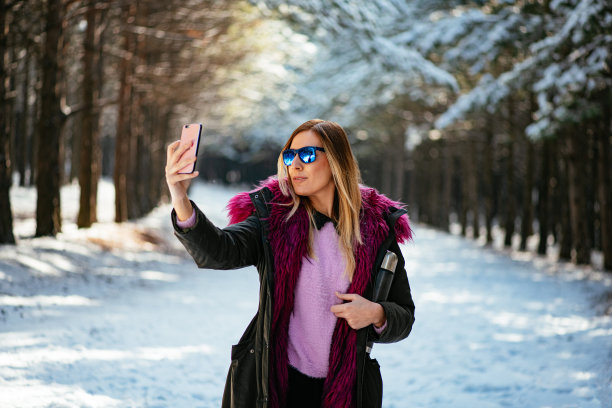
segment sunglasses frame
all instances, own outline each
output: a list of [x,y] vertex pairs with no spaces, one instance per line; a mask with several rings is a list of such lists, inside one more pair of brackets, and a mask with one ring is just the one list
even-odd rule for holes
[[[316,146],[305,146],[298,149],[286,149],[282,152],[283,162],[286,166],[291,166],[296,156],[299,156],[299,159],[305,164],[313,163],[316,159],[316,151],[326,152],[324,148]],[[310,157],[310,154],[306,153],[306,149],[314,149],[314,153],[312,156],[314,157],[312,161],[306,162],[302,155],[306,156],[308,154]],[[293,158],[292,156],[291,161],[288,165],[285,156],[285,152],[289,152],[293,153]]]

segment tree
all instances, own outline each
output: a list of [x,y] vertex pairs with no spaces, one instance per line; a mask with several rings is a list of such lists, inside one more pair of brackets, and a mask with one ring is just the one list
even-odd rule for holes
[[82,87],[84,108],[81,114],[81,138],[79,175],[80,199],[79,212],[77,218],[78,227],[90,227],[97,219],[97,187],[100,174],[100,158],[98,112],[98,101],[97,84],[102,78],[96,78],[95,68],[98,63],[99,34],[96,36],[96,1],[89,0],[86,11],[86,30],[83,45],[84,50],[83,63],[83,78]]
[[[118,113],[116,128],[114,179],[115,193],[115,222],[122,222],[128,220],[128,168],[131,158],[135,158],[135,153],[130,154],[130,140],[132,136],[130,132],[129,123],[131,104],[131,88],[132,84],[131,77],[131,61],[133,57],[133,50],[131,34],[126,28],[123,32],[123,48],[125,56],[121,59],[120,68],[120,83]],[[125,11],[128,21],[132,21],[135,15],[136,5],[133,4],[125,6]]]
[[63,44],[63,30],[64,8],[61,0],[47,0],[45,15],[45,39],[41,63],[42,73],[42,81],[40,93],[41,110],[37,128],[38,145],[37,154],[37,172],[36,185],[37,189],[36,230],[36,236],[55,235],[61,231],[60,188],[61,168],[60,162],[61,132],[65,120],[65,116],[61,109],[62,83],[60,76],[62,69],[61,52]]
[[10,139],[10,135],[7,124],[7,113],[5,108],[6,104],[5,80],[6,76],[5,64],[7,48],[7,31],[8,27],[6,23],[7,13],[7,5],[5,0],[0,0],[0,97],[2,101],[0,105],[0,244],[15,243],[15,239],[13,233],[13,222],[11,209],[9,192],[11,184],[11,175],[10,148],[9,143]]

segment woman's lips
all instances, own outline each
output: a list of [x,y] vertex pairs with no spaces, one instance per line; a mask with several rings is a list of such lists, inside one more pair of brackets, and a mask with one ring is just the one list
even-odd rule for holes
[[293,177],[293,182],[302,182],[306,180],[308,178],[304,177]]

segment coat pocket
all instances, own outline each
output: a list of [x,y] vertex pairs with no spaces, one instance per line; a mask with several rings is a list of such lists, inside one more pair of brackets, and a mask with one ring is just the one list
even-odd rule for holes
[[383,387],[382,378],[379,364],[376,359],[371,359],[369,355],[366,355],[366,359],[364,367],[364,377],[362,395],[363,408],[378,408],[382,407]]
[[224,393],[222,406],[232,408],[255,407],[257,398],[255,352],[253,342],[247,341],[233,346],[231,352],[231,365],[229,370]]

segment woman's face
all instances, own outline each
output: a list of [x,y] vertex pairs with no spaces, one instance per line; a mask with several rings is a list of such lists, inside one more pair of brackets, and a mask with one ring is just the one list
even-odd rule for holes
[[[315,161],[311,163],[306,164],[301,161],[297,154],[288,170],[289,175],[294,190],[297,195],[310,197],[325,201],[333,199],[335,191],[335,185],[333,179],[331,170],[325,152],[317,151]],[[321,140],[317,133],[312,130],[307,130],[297,134],[292,141],[290,147],[292,149],[298,149],[302,147],[309,146],[323,147]]]

